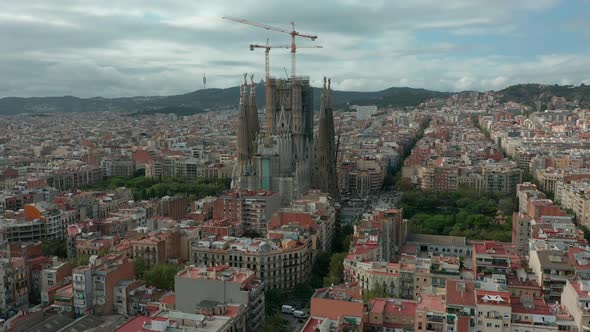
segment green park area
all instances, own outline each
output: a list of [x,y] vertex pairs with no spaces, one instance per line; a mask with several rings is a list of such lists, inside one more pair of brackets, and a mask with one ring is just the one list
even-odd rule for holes
[[458,236],[464,236],[468,239],[477,240],[491,240],[507,242],[511,241],[512,221],[512,213],[515,208],[516,200],[513,194],[499,194],[479,195],[470,191],[440,192],[427,192],[415,190],[402,193],[400,205],[404,213],[404,218],[411,220],[411,230],[415,233]]
[[230,180],[192,179],[173,177],[151,178],[143,176],[132,177],[134,178],[113,177],[109,178],[95,185],[87,187],[86,189],[108,190],[123,187],[129,188],[133,190],[134,199],[139,200],[156,198],[160,198],[169,195],[183,195],[194,199],[198,199],[206,196],[219,194],[223,190],[229,189],[230,185]]

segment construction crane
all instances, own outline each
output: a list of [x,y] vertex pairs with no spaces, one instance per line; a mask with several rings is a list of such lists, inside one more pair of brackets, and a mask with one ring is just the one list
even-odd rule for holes
[[295,57],[297,48],[296,43],[296,37],[308,38],[314,41],[318,37],[315,35],[310,35],[298,33],[295,29],[295,23],[291,22],[292,27],[291,31],[285,29],[264,24],[256,22],[234,17],[226,16],[222,18],[225,19],[240,23],[246,24],[262,28],[273,31],[285,33],[291,35],[291,44],[289,47],[291,50],[291,76],[295,78],[296,72],[296,62]]
[[[269,53],[272,48],[279,48],[288,49],[292,46],[286,45],[275,46],[269,45],[269,44],[268,38],[266,44],[267,45],[251,44],[250,46],[250,50],[253,51],[257,48],[261,48],[265,49],[265,72],[266,82],[270,78],[270,74]],[[322,46],[302,46],[298,48],[322,48]]]

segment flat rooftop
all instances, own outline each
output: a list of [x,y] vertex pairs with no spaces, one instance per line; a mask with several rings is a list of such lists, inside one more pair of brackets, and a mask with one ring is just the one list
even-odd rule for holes
[[177,276],[181,278],[199,279],[208,280],[224,280],[238,283],[242,283],[248,280],[252,276],[254,275],[254,272],[248,269],[241,269],[235,268],[225,265],[221,266],[209,267],[208,268],[200,267],[189,267],[177,273]]

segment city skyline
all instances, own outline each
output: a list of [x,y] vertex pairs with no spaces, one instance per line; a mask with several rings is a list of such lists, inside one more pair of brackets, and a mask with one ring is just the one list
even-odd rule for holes
[[[254,73],[257,81],[264,77],[264,52],[249,52],[250,43],[262,43],[269,37],[271,44],[289,44],[288,36],[225,21],[220,17],[230,15],[287,28],[293,19],[298,31],[319,35],[316,42],[301,41],[301,45],[320,45],[325,48],[298,52],[300,73],[322,72],[332,77],[334,90],[374,91],[394,86],[405,86],[443,91],[497,90],[516,83],[577,84],[590,82],[584,70],[589,65],[586,26],[582,13],[590,8],[589,1],[463,1],[440,2],[426,0],[402,3],[341,1],[320,4],[247,2],[240,5],[227,1],[206,5],[179,0],[163,4],[150,4],[134,1],[119,1],[108,6],[58,1],[48,3],[31,0],[9,3],[0,18],[0,26],[4,29],[0,67],[5,79],[0,85],[0,96],[53,96],[106,97],[177,94],[201,89],[203,73],[207,75],[209,87],[223,88],[238,85],[243,72]],[[281,78],[289,64],[289,50],[272,50],[271,55],[271,73]],[[312,76],[312,86],[321,86],[321,76]]]

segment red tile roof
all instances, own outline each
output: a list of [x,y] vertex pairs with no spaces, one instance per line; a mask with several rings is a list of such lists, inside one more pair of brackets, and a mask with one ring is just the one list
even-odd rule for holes
[[144,324],[149,323],[152,321],[152,317],[142,316],[136,316],[136,317],[132,319],[125,324],[115,330],[114,332],[139,332],[143,331],[143,328]]
[[[475,292],[475,287],[473,281],[447,280],[446,292],[447,296],[447,304],[460,306],[467,307],[475,307],[476,303]],[[465,286],[463,290],[460,285],[462,284]]]

